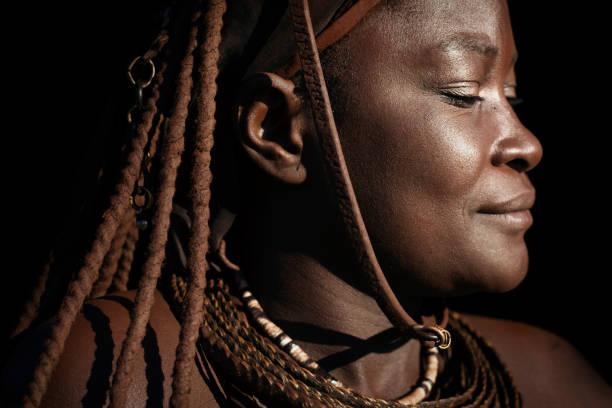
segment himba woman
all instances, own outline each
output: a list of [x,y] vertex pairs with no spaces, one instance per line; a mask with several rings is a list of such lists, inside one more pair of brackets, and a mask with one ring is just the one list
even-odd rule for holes
[[[352,0],[212,1],[184,2],[168,10],[165,26],[148,51],[130,65],[130,76],[140,100],[129,113],[133,131],[125,146],[125,161],[88,253],[64,291],[45,273],[14,334],[21,342],[4,378],[5,400],[17,406],[148,406],[205,407],[227,406],[610,407],[612,391],[572,347],[554,335],[523,324],[455,313],[445,308],[443,298],[477,291],[500,292],[516,287],[527,271],[527,252],[523,237],[530,224],[535,191],[526,173],[540,162],[541,144],[518,120],[511,106],[516,99],[515,48],[505,0]],[[53,295],[42,293],[47,286],[62,294],[56,317],[41,324],[37,306]]]

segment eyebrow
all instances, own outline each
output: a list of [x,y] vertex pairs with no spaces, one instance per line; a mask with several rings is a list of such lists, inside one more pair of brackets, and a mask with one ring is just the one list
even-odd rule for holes
[[445,51],[453,49],[459,49],[477,53],[486,57],[492,57],[497,55],[499,51],[497,47],[495,46],[484,36],[467,33],[458,33],[440,42],[435,48]]

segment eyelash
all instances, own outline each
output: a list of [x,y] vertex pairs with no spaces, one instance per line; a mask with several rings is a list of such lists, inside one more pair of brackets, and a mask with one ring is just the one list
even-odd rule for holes
[[[448,103],[455,106],[462,108],[469,108],[478,102],[484,101],[484,98],[478,96],[466,95],[462,95],[449,92],[442,92],[442,95],[446,98]],[[515,107],[523,103],[523,99],[515,97],[506,97],[507,100],[510,106]]]
[[441,94],[445,97],[448,103],[455,106],[462,108],[467,108],[471,107],[475,104],[484,100],[484,98],[477,96],[469,95],[465,95],[449,92],[442,92]]

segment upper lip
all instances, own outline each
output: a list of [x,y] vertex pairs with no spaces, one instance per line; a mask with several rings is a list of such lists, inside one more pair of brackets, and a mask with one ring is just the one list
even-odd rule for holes
[[488,214],[501,214],[529,210],[533,205],[535,201],[535,190],[531,190],[522,193],[510,199],[488,202],[479,208],[476,212]]

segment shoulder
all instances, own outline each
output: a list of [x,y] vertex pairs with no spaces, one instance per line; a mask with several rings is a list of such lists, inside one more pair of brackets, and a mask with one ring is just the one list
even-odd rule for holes
[[[130,321],[130,312],[136,292],[124,292],[87,302],[74,324],[57,367],[50,382],[42,405],[46,407],[103,406],[112,380],[113,373]],[[168,406],[171,392],[172,373],[180,329],[178,322],[161,294],[157,292],[146,334],[136,355],[130,392],[130,407],[143,407],[152,404],[158,406]],[[23,395],[26,385],[50,326],[46,324],[34,329],[20,341],[2,376],[3,399],[9,397],[6,392],[16,395]],[[218,407],[222,394],[210,370],[206,370],[207,362],[201,360],[193,364],[192,402],[194,406]]]
[[525,407],[593,407],[612,407],[612,389],[571,344],[555,334],[533,326],[517,322],[472,315],[462,315],[462,318],[466,321],[488,341],[493,345],[513,376],[516,385],[522,395]]

